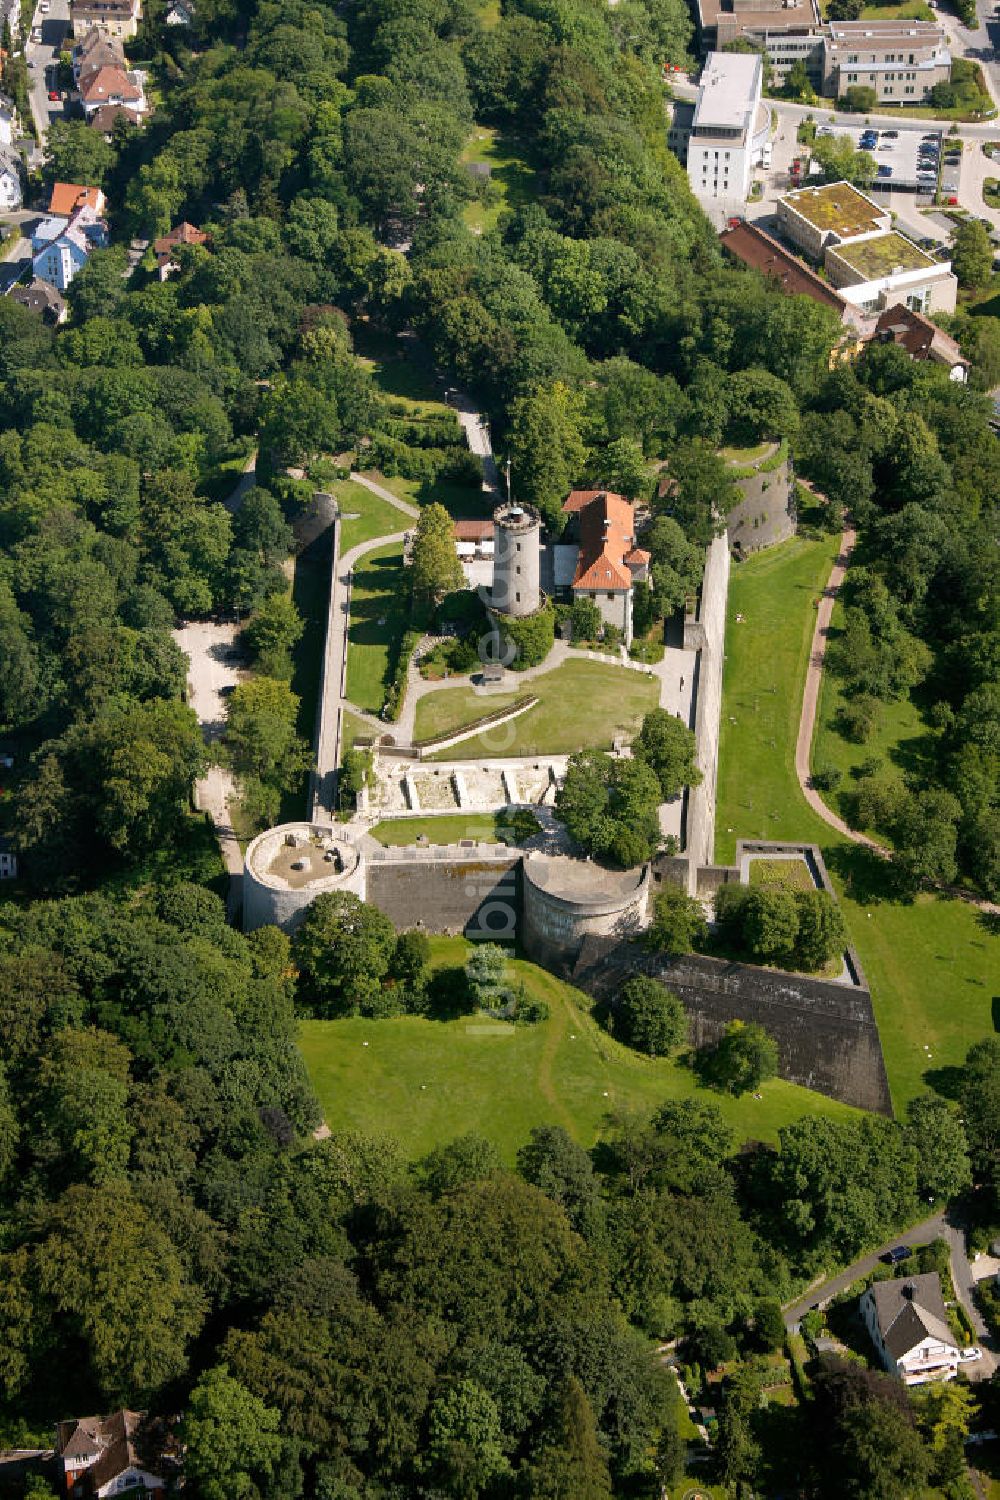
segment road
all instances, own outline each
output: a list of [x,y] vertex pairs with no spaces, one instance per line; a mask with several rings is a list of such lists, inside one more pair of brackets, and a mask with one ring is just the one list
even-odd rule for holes
[[[42,147],[51,120],[64,115],[65,107],[62,102],[50,102],[48,98],[47,69],[58,64],[60,52],[65,49],[70,28],[70,0],[49,0],[50,8],[47,15],[42,16],[36,6],[31,27],[41,26],[41,42],[35,43],[27,38],[25,50],[29,68],[30,101],[32,114]],[[36,151],[32,165],[37,163],[40,154]]]
[[784,1308],[785,1326],[791,1328],[813,1307],[827,1305],[832,1299],[875,1270],[884,1252],[897,1245],[917,1246],[942,1237],[949,1243],[952,1279],[958,1299],[976,1330],[977,1340],[983,1350],[983,1358],[963,1366],[968,1380],[977,1382],[990,1379],[999,1363],[985,1322],[972,1300],[973,1274],[966,1250],[964,1231],[959,1223],[945,1211],[936,1214],[891,1239],[870,1254],[858,1260],[835,1276],[804,1294],[800,1299]]

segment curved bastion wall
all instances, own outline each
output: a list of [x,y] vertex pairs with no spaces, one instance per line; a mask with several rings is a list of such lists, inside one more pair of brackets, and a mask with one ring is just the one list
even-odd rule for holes
[[524,950],[532,960],[554,971],[569,973],[587,936],[613,937],[623,941],[639,932],[648,922],[651,878],[649,865],[622,872],[606,870],[588,861],[564,857],[533,854],[525,858],[522,867],[523,908],[520,934]]
[[244,863],[243,894],[243,923],[245,932],[271,923],[291,932],[301,921],[307,908],[319,894],[342,888],[364,897],[363,866],[358,850],[331,825],[301,822],[276,826],[259,835],[247,848]]

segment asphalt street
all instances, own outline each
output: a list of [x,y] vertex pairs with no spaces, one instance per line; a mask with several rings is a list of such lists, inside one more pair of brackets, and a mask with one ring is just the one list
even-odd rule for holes
[[36,127],[43,142],[51,120],[63,115],[66,105],[61,101],[48,101],[49,71],[58,64],[60,52],[70,46],[70,13],[69,0],[49,0],[49,10],[44,16],[36,5],[32,21],[32,35],[37,27],[41,32],[41,42],[26,41],[26,54],[29,67],[31,109]]

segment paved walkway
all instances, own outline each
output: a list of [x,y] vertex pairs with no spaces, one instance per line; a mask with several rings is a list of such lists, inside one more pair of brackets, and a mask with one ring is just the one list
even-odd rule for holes
[[829,808],[811,782],[810,760],[824,664],[833,609],[837,594],[843,582],[856,540],[856,533],[853,525],[847,524],[842,534],[840,550],[819,603],[803,694],[795,756],[795,769],[802,792],[813,811],[826,823],[852,842],[864,845],[888,857],[889,850],[866,835],[852,829]]
[[388,489],[360,473],[353,470],[350,474],[350,479],[393,506],[404,514],[412,518],[417,518],[420,514],[420,508],[403,500]]

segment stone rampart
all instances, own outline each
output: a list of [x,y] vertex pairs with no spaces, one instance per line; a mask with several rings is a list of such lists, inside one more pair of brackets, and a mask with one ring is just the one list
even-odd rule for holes
[[611,872],[582,861],[536,855],[525,859],[522,870],[523,893],[522,944],[528,957],[555,972],[568,975],[586,937],[599,935],[620,941],[638,932],[647,922],[651,881],[649,866],[626,872]]
[[648,951],[636,943],[586,936],[572,974],[573,982],[597,999],[610,999],[631,974],[644,973],[661,981],[682,999],[691,1021],[690,1039],[695,1048],[717,1040],[732,1019],[761,1024],[777,1040],[781,1077],[851,1105],[891,1116],[892,1108],[884,1062],[869,992],[864,988],[697,955],[673,958]]
[[367,899],[402,929],[420,926],[424,931],[511,943],[516,937],[521,906],[519,872],[522,857],[519,851],[501,846],[479,846],[470,850],[454,846],[392,849],[366,858]]
[[727,535],[730,545],[737,556],[747,556],[788,539],[794,532],[793,478],[789,461],[785,459],[774,468],[768,469],[765,463],[748,473],[741,473],[737,483],[743,499],[727,516]]

